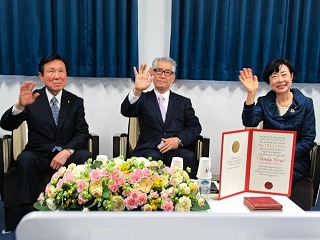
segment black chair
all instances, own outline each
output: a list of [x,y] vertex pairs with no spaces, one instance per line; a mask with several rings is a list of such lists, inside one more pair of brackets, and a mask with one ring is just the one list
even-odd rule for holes
[[[121,155],[123,155],[126,159],[128,155],[135,147],[137,143],[140,131],[139,127],[138,118],[134,117],[130,117],[132,118],[129,118],[128,129],[127,133],[123,133],[114,135],[113,138],[113,157],[117,157]],[[195,142],[193,147],[195,154],[196,152],[197,159],[200,159],[200,157],[209,157],[209,153],[210,139],[201,135],[199,135],[197,140]]]
[[[13,217],[14,211],[18,211],[19,207],[17,188],[16,175],[17,171],[16,166],[16,159],[23,149],[27,141],[27,126],[24,121],[20,126],[20,127],[14,130],[11,135],[5,135],[1,137],[1,143],[2,143],[0,159],[1,173],[0,171],[1,183],[0,185],[1,189],[1,198],[4,203],[5,219],[5,231],[11,231],[15,229],[13,221]],[[92,154],[94,160],[99,153],[99,136],[94,134],[89,134],[87,148]],[[51,173],[43,174],[43,189],[45,189],[46,184],[50,181],[51,177]]]
[[313,202],[312,206],[313,205],[314,207],[318,199],[319,193],[320,175],[320,152],[319,143],[314,143],[314,146],[310,153],[311,155],[311,169],[310,176],[313,181],[314,191]]

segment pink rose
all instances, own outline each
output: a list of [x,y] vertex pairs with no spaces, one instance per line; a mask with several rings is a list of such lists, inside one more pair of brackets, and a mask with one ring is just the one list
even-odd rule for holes
[[150,178],[152,173],[153,172],[149,169],[147,168],[143,168],[145,169],[142,169],[141,173],[143,177],[148,178]]
[[67,170],[63,178],[65,179],[65,182],[72,183],[74,182],[74,176],[72,175],[72,171],[68,170],[68,172]]
[[114,183],[115,185],[122,186],[125,184],[125,174],[119,170],[115,170],[110,176],[110,177]]
[[137,199],[139,197],[140,193],[140,192],[135,189],[133,189],[130,195],[132,198]]
[[66,182],[64,178],[63,179],[59,179],[59,180],[56,187],[58,188],[56,189],[61,189],[64,183]]
[[161,209],[163,209],[163,211],[172,212],[174,210],[174,206],[172,201],[171,199],[167,199],[161,206]]
[[147,203],[147,194],[145,193],[140,192],[140,195],[138,197],[137,202],[139,206],[141,206]]
[[38,201],[42,203],[43,203],[44,199],[44,194],[45,193],[41,192],[37,200]]
[[158,192],[154,191],[153,190],[150,194],[151,198],[155,199],[159,197],[159,196]]
[[133,183],[139,182],[141,179],[141,173],[140,169],[135,169],[134,171],[129,174],[130,182]]
[[87,202],[89,200],[87,199],[82,197],[80,193],[78,196],[78,202],[79,204],[83,204]]
[[138,207],[138,205],[136,201],[137,200],[132,197],[130,196],[124,200],[124,204],[128,210],[130,210],[134,209]]
[[77,191],[78,193],[82,193],[85,187],[89,185],[88,184],[85,180],[79,180],[77,183]]
[[95,169],[91,171],[89,175],[91,181],[94,182],[99,181],[101,179],[102,175],[102,173],[100,169]]
[[119,190],[119,186],[115,184],[111,184],[113,185],[109,185],[108,187],[111,192],[117,192]]

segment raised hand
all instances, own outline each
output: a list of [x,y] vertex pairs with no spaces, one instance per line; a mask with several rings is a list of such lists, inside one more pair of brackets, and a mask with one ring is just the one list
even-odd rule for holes
[[33,93],[33,90],[36,85],[36,83],[32,81],[25,81],[20,87],[19,101],[18,102],[16,105],[17,109],[21,110],[25,108],[24,107],[33,103],[40,94],[38,93]]
[[249,94],[255,94],[259,86],[259,84],[257,76],[252,74],[252,69],[248,68],[242,68],[244,69],[240,70],[239,80],[240,80],[242,84],[246,89]]
[[147,70],[147,64],[141,64],[139,71],[136,68],[136,67],[133,68],[135,76],[135,86],[133,90],[135,95],[140,95],[142,91],[143,91],[148,88],[153,80],[154,76],[152,74],[152,68],[151,66],[147,72],[146,68]]
[[257,90],[259,86],[259,84],[257,76],[252,74],[252,69],[248,68],[242,68],[244,69],[240,70],[239,80],[240,80],[242,84],[245,88],[247,92],[247,95],[246,104],[249,105],[253,104],[255,101],[255,95]]

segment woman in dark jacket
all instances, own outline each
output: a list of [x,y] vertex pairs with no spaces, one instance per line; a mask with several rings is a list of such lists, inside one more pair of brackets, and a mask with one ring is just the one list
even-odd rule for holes
[[258,97],[256,105],[255,102],[255,96],[259,85],[257,76],[252,74],[252,69],[248,68],[243,68],[240,72],[239,79],[247,91],[247,98],[244,104],[242,115],[242,120],[245,127],[256,127],[263,120],[263,128],[267,129],[284,130],[291,130],[297,132],[295,157],[293,179],[293,183],[304,177],[309,175],[311,165],[309,152],[313,146],[316,134],[315,125],[315,115],[314,111],[313,100],[305,96],[302,92],[295,88],[291,88],[295,73],[293,66],[287,59],[275,59],[268,64],[263,74],[264,80],[270,85],[271,89],[265,96]]

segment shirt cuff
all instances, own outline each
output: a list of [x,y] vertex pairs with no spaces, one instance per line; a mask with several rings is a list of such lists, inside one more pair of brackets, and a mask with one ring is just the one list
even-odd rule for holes
[[129,96],[128,94],[128,99],[130,103],[130,104],[134,104],[140,97],[141,96],[135,96],[133,92],[134,91],[130,91]]
[[22,112],[24,111],[22,110],[23,111],[19,110],[14,106],[16,105],[13,105],[12,110],[12,115],[17,115],[21,113]]

